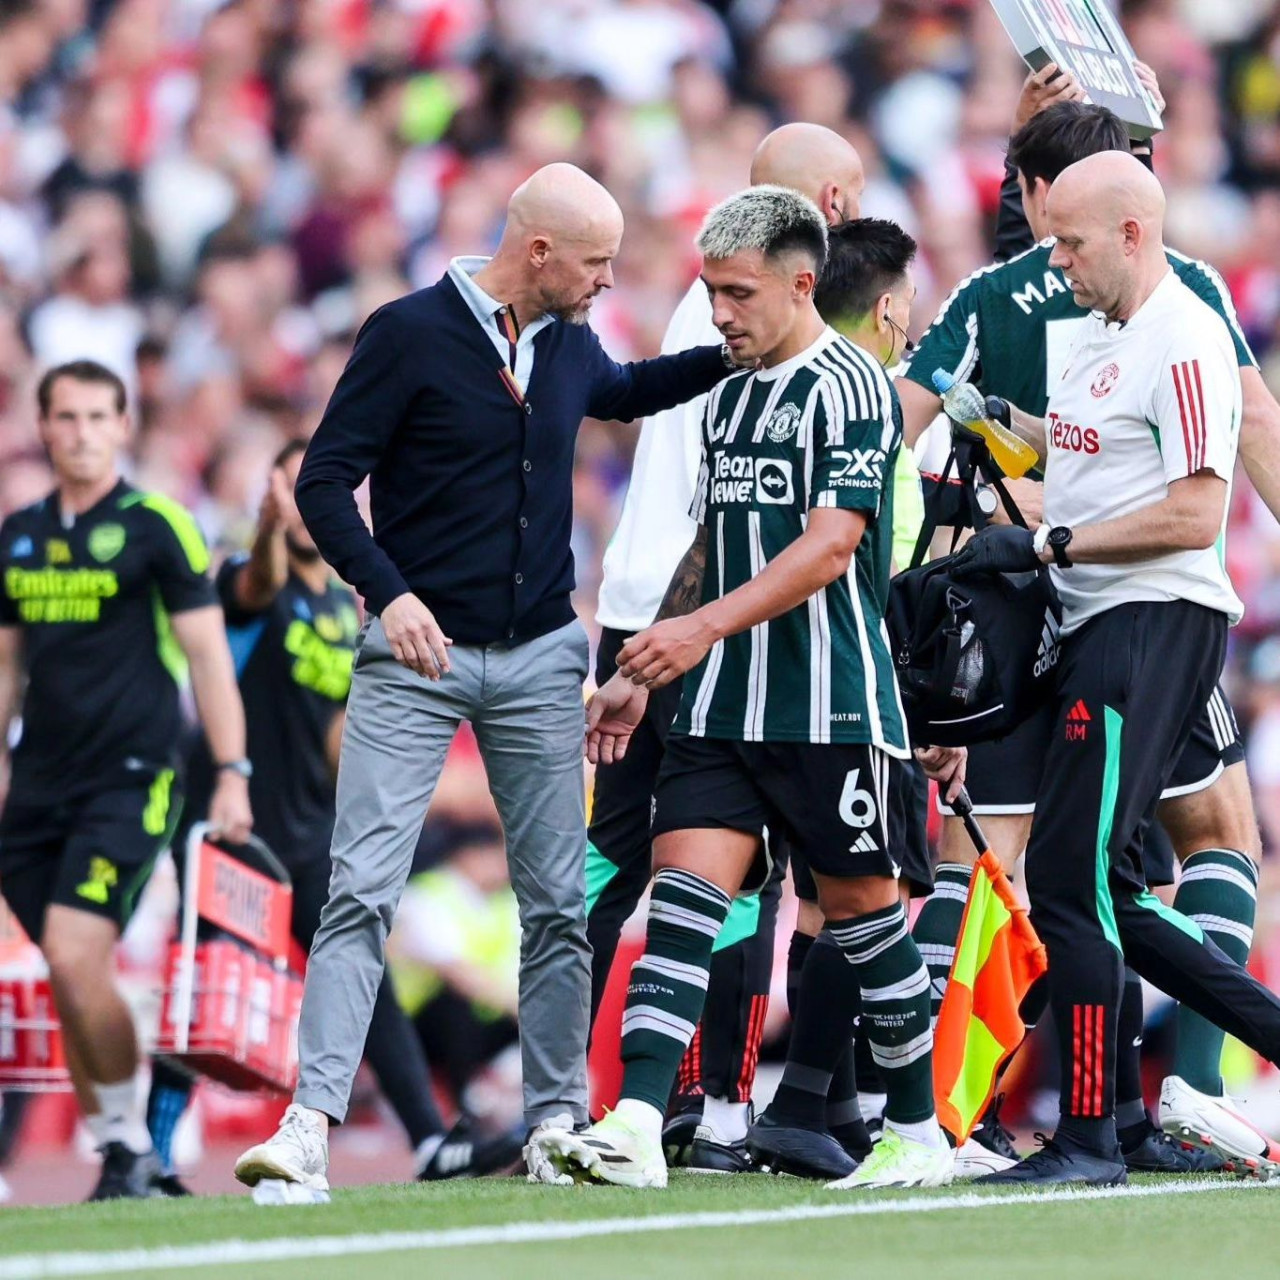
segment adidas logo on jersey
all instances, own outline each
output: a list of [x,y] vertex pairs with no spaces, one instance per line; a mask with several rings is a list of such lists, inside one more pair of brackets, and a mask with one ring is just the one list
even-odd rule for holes
[[879,852],[879,846],[868,832],[863,832],[850,847],[850,852],[859,853],[875,853]]
[[1038,678],[1054,668],[1058,663],[1060,656],[1060,626],[1050,611],[1046,610],[1044,624],[1033,671],[1034,676]]
[[1069,711],[1066,718],[1065,735],[1067,741],[1083,741],[1087,739],[1088,724],[1093,718],[1081,698]]

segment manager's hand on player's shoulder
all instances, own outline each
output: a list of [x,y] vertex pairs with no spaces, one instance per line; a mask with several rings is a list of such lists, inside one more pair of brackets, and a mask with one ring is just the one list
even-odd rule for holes
[[639,725],[647,707],[648,691],[645,687],[633,684],[618,672],[588,699],[586,711],[586,754],[592,764],[612,764],[624,758],[633,730]]
[[621,674],[635,684],[653,688],[664,686],[696,666],[706,655],[717,638],[700,611],[658,622],[629,639],[618,654],[618,664]]
[[415,594],[406,592],[392,601],[381,613],[381,620],[393,657],[404,666],[432,680],[437,680],[451,669],[447,649],[454,642],[444,635],[431,612]]
[[944,802],[950,804],[964,787],[967,768],[967,747],[930,747],[915,749],[915,757],[927,776],[938,783]]

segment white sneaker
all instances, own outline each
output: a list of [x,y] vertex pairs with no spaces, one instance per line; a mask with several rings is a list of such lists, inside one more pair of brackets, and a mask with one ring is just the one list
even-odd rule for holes
[[264,1178],[252,1188],[252,1199],[255,1204],[266,1206],[284,1206],[326,1204],[330,1202],[330,1193],[326,1190],[322,1190],[294,1182],[289,1182],[278,1179]]
[[522,1151],[527,1171],[526,1180],[530,1183],[549,1185],[572,1186],[575,1179],[568,1173],[560,1171],[539,1144],[540,1136],[552,1132],[572,1132],[574,1126],[572,1117],[566,1113],[542,1120],[531,1132]]
[[[276,1133],[269,1139],[243,1153],[235,1165],[235,1178],[252,1188],[265,1180],[297,1185],[299,1192],[288,1192],[291,1197],[305,1192],[323,1193],[323,1200],[316,1198],[310,1200],[290,1199],[288,1203],[327,1202],[329,1189],[327,1180],[328,1160],[327,1136],[314,1112],[293,1103],[287,1110]],[[281,1203],[286,1201],[268,1198],[265,1203]]]
[[882,1135],[864,1161],[854,1171],[838,1181],[826,1183],[828,1190],[850,1190],[897,1187],[938,1187],[950,1184],[955,1174],[955,1152],[944,1142],[941,1147],[933,1147],[914,1139],[906,1137],[887,1124]]
[[990,1149],[971,1137],[955,1151],[953,1172],[954,1180],[961,1181],[973,1179],[1004,1170],[1013,1166],[1017,1161]]
[[1214,1153],[1222,1159],[1230,1171],[1267,1181],[1280,1177],[1280,1145],[1263,1133],[1229,1104],[1229,1100],[1205,1094],[1192,1088],[1181,1077],[1169,1076],[1163,1081],[1158,1108],[1159,1125],[1162,1129],[1182,1142]]
[[562,1177],[567,1176],[570,1182],[600,1181],[635,1188],[665,1188],[667,1184],[667,1167],[661,1141],[651,1138],[616,1112],[610,1112],[602,1120],[579,1133],[565,1128],[538,1128],[531,1137],[530,1145],[538,1150]]

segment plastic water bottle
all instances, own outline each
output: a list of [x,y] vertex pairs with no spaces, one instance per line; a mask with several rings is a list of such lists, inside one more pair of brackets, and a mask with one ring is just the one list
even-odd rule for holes
[[943,409],[951,419],[979,435],[986,443],[993,459],[1007,478],[1020,478],[1039,461],[1039,455],[1033,447],[987,414],[983,394],[970,382],[959,382],[945,370],[937,369],[932,376],[934,386],[942,400]]

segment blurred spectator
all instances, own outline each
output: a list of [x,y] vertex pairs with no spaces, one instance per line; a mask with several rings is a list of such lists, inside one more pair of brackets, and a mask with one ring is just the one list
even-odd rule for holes
[[68,200],[65,217],[46,242],[53,292],[31,315],[29,329],[32,350],[40,366],[47,367],[85,358],[100,362],[123,378],[132,398],[137,386],[136,352],[144,330],[142,312],[130,299],[131,271],[128,250],[128,223],[124,207],[116,196],[106,190],[80,194]]

